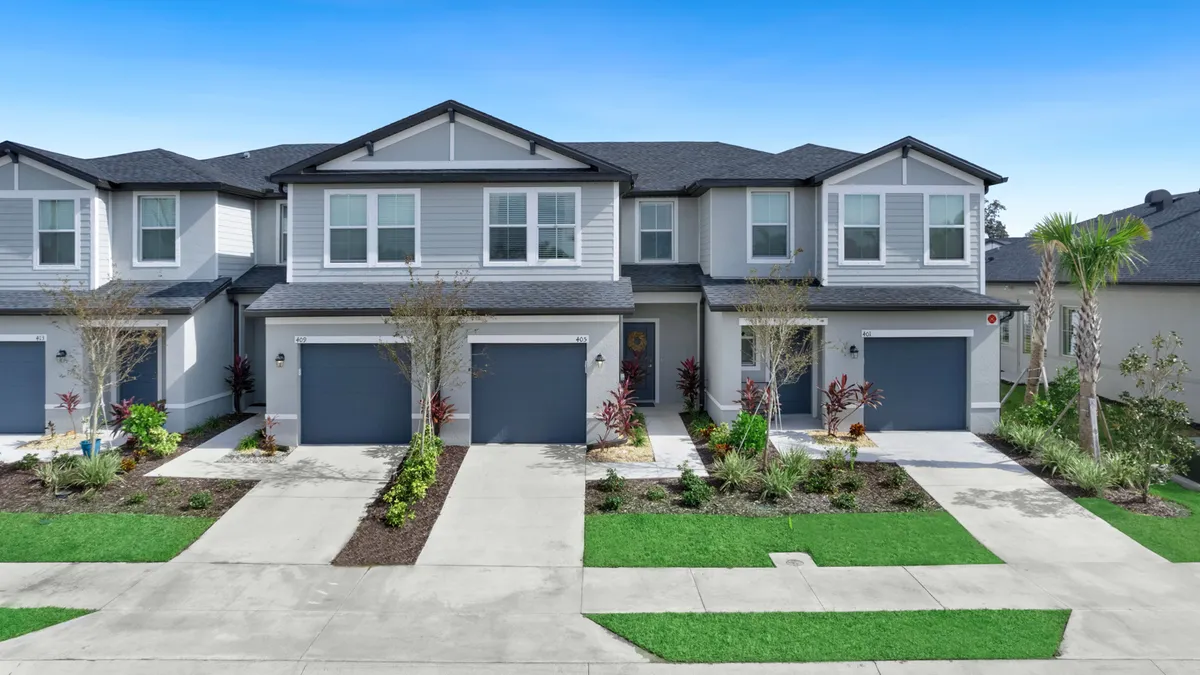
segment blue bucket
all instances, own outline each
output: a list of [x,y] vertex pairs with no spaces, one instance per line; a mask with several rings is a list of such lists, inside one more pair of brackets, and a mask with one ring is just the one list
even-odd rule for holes
[[97,453],[100,450],[101,444],[100,438],[93,440],[84,440],[80,442],[80,445],[84,456],[89,457],[93,456],[94,448]]

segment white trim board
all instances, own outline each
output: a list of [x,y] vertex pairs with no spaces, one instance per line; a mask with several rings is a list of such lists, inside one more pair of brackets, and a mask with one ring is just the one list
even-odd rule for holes
[[[132,254],[130,262],[131,267],[143,267],[152,268],[156,267],[177,268],[181,266],[182,255],[181,248],[181,230],[183,226],[181,219],[181,191],[141,191],[131,193],[131,209]],[[175,219],[174,230],[175,234],[174,261],[141,261],[139,217],[140,213],[140,201],[141,197],[173,197],[175,205]],[[214,214],[214,232],[216,229],[216,223]],[[216,199],[214,195],[214,212]]]
[[47,341],[47,334],[0,334],[0,342],[41,342],[43,343]]
[[[875,186],[867,186],[863,189],[830,192],[837,195],[838,201],[838,246],[837,257],[839,266],[885,266],[887,257],[886,224],[886,217],[887,187]],[[854,259],[846,260],[845,255],[845,246],[846,242],[845,233],[846,225],[845,221],[846,213],[845,199],[846,195],[857,196],[877,196],[879,201],[879,259]],[[849,227],[872,227],[869,225],[853,225]]]
[[[827,326],[829,321],[827,317],[814,317],[806,319],[788,319],[788,325],[811,326]],[[745,318],[739,318],[739,326],[744,326],[755,325],[754,320]],[[771,320],[767,323],[774,323],[779,320]]]
[[566,343],[575,344],[589,344],[591,338],[587,335],[580,335],[527,334],[523,335],[468,335],[468,344],[562,344]]
[[[971,267],[972,238],[970,224],[971,193],[947,192],[936,188],[924,194],[923,207],[923,264],[927,266],[950,267]],[[961,229],[963,239],[963,258],[957,259],[932,259],[931,254],[931,243],[930,232],[933,227],[948,229]],[[963,217],[964,221],[962,225],[939,225],[935,226],[931,224],[931,200],[932,196],[947,197],[961,197],[963,201]],[[981,207],[980,222],[983,218],[982,207],[983,200],[981,195],[980,201]]]
[[186,409],[221,399],[227,397],[232,396],[232,392],[226,392],[184,403],[168,403],[165,407],[170,410]]
[[972,402],[971,407],[972,410],[1001,410],[1001,402]]
[[[482,264],[485,267],[581,267],[583,263],[582,218],[582,188],[578,186],[534,186],[530,187],[483,187],[483,221]],[[574,195],[574,257],[570,259],[541,259],[539,247],[539,230],[543,228],[559,228],[566,229],[573,226],[568,224],[555,225],[539,223],[540,194],[570,193]],[[490,231],[495,228],[519,228],[525,229],[526,253],[525,260],[490,260]],[[525,201],[525,224],[491,223],[490,199],[492,194],[523,194]]]
[[726,411],[741,411],[741,406],[737,404],[721,404],[711,393],[706,391],[706,396],[712,405],[721,410]]
[[[492,323],[496,324],[513,323],[593,322],[606,323],[619,321],[621,315],[529,315],[497,316],[482,318],[468,318],[468,323]],[[384,314],[378,316],[310,317],[265,317],[266,325],[332,325],[373,324],[384,325]]]
[[[53,196],[32,196],[33,226],[33,253],[32,257],[33,269],[39,271],[82,271],[82,217],[80,203],[86,200],[89,204],[89,219],[91,223],[89,230],[89,237],[94,240],[93,232],[95,224],[94,207],[90,196],[78,198],[74,196],[74,191],[65,191],[66,195],[59,193]],[[41,264],[40,259],[41,212],[39,204],[43,201],[66,201],[72,204],[72,232],[74,244],[73,264]],[[49,233],[64,233],[68,230],[44,230]],[[89,276],[92,264],[89,259]],[[95,244],[90,242],[93,249]],[[90,258],[96,258],[93,254]]]
[[294,344],[396,344],[409,342],[409,338],[402,336],[326,336],[322,335],[312,336],[296,335],[294,339]]
[[[794,259],[793,254],[795,250],[795,189],[790,187],[784,188],[755,188],[749,187],[745,189],[746,221],[746,264],[765,263],[773,263],[790,264]],[[787,255],[782,257],[754,257],[753,252],[753,230],[752,205],[754,193],[784,193],[788,195],[787,249]],[[710,221],[710,236],[713,227]]]
[[168,325],[168,319],[138,319],[127,322],[127,327],[134,328],[166,328]]
[[[650,198],[634,198],[634,246],[635,250],[634,261],[638,264],[674,264],[678,262],[678,239],[679,201],[677,197]],[[644,260],[640,249],[642,226],[640,210],[643,203],[671,204],[671,221],[670,225],[671,241],[671,255],[669,259],[656,259]],[[663,230],[653,230],[659,232]]]
[[[379,261],[379,198],[383,196],[408,195],[413,196],[413,225],[388,226],[381,229],[412,229],[414,237],[413,257],[411,263],[412,267],[421,267],[421,239],[422,221],[421,190],[417,188],[332,188],[323,190],[323,268],[403,268],[409,265],[409,261]],[[331,228],[331,199],[335,196],[363,196],[366,201],[366,218],[365,227]],[[352,230],[365,229],[365,261],[331,261],[331,229],[341,229]],[[294,216],[289,208],[289,219]],[[293,239],[289,236],[289,248]]]
[[974,337],[974,329],[881,329],[877,330],[863,329],[861,338],[909,338],[932,337]]

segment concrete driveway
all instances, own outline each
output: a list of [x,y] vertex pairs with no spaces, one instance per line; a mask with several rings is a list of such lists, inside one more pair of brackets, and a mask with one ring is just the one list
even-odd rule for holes
[[417,565],[450,565],[578,567],[582,565],[584,509],[584,448],[580,446],[534,445],[480,445],[471,447],[450,491],[442,511],[418,560]]

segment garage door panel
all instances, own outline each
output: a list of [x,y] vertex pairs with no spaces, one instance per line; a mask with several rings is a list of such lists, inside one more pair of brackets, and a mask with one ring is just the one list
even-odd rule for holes
[[865,379],[875,384],[885,397],[880,407],[865,409],[864,422],[868,430],[877,431],[906,430],[959,430],[967,428],[967,338],[867,338],[864,345]]
[[301,351],[301,444],[394,444],[409,443],[412,435],[412,389],[393,361],[374,344],[304,344]]
[[45,421],[45,342],[0,342],[0,373],[4,373],[4,384],[0,386],[0,433],[25,434],[43,433]]
[[471,382],[472,443],[583,443],[586,439],[586,344],[472,344],[472,368],[476,372]]

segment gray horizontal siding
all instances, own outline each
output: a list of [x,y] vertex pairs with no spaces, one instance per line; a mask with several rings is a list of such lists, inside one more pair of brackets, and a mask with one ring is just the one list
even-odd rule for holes
[[258,264],[281,264],[278,231],[278,204],[286,200],[265,199],[256,201],[255,206],[254,236],[255,242],[255,258]]
[[[709,249],[711,258],[709,274],[715,278],[746,278],[752,270],[763,276],[769,273],[773,263],[767,262],[747,263],[747,188],[734,188],[715,188],[709,190],[711,208],[710,237],[717,243]],[[799,278],[813,274],[815,270],[816,234],[814,201],[816,197],[814,188],[795,188],[794,195],[793,247],[801,249],[790,264],[783,266],[782,276]]]
[[[678,239],[676,243],[677,263],[683,264],[687,263],[694,264],[698,262],[699,246],[699,214],[698,199],[681,197],[677,199],[676,232]],[[621,233],[620,242],[622,263],[637,263],[637,228],[636,199],[624,197],[621,201]]]
[[828,247],[826,252],[829,257],[827,285],[950,285],[979,290],[979,194],[972,194],[968,199],[967,242],[969,266],[924,265],[925,242],[924,233],[924,195],[920,193],[890,193],[885,196],[885,234],[886,264],[882,266],[839,266],[839,198],[837,193],[831,193],[827,198]]
[[[390,184],[341,186],[348,189],[417,187],[421,190],[421,275],[448,274],[464,270],[477,279],[538,280],[556,279],[585,280],[612,280],[614,265],[614,192],[612,184],[586,184],[582,186],[581,267],[483,267],[484,225],[483,184],[457,185],[453,184],[407,186]],[[340,186],[292,185],[292,265],[293,281],[383,281],[408,279],[405,268],[324,268],[324,192]],[[521,187],[511,185],[489,184],[485,187]]]
[[90,263],[91,198],[74,199],[79,219],[80,256],[79,269],[34,270],[34,198],[0,198],[0,288],[13,289],[37,289],[45,285],[57,285],[65,279],[73,283],[87,283]]
[[120,278],[130,280],[183,279],[214,279],[217,275],[216,231],[215,226],[217,193],[212,191],[200,192],[182,192],[180,208],[180,267],[135,267],[131,264],[134,257],[134,216],[133,193],[129,191],[112,192],[111,220],[113,240],[114,270]]
[[253,228],[253,201],[243,198],[219,194],[217,200],[217,236],[218,276],[238,277],[253,266],[255,248]]

